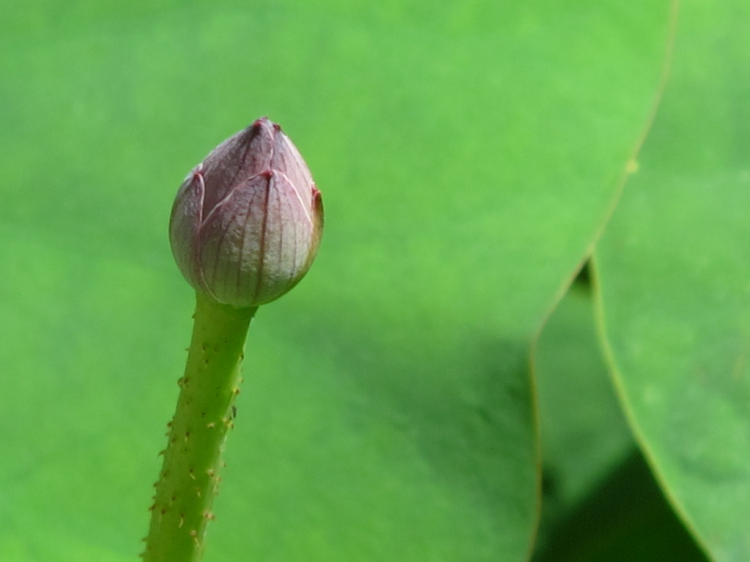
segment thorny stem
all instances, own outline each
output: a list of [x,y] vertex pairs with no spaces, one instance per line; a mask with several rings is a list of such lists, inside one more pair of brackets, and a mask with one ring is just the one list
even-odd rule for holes
[[205,533],[208,521],[213,519],[211,507],[219,486],[223,447],[228,430],[233,425],[234,399],[239,390],[240,369],[248,326],[258,307],[241,309],[218,303],[198,292],[192,339],[184,377],[178,381],[181,389],[175,414],[169,425],[168,443],[152,506],[150,527],[143,556],[145,562],[199,562],[203,556]]

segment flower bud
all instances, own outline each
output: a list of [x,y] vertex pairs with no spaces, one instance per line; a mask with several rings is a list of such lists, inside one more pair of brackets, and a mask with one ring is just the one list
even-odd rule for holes
[[173,255],[183,275],[195,289],[209,295],[218,302],[239,307],[253,307],[272,301],[290,290],[308,272],[316,253],[322,232],[323,212],[321,196],[301,155],[279,126],[264,117],[219,145],[185,179],[178,192],[172,210],[169,230]]

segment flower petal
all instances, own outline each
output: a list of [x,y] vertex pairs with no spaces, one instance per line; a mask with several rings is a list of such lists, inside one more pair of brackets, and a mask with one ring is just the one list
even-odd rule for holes
[[200,249],[199,262],[205,283],[204,290],[220,302],[240,306],[257,306],[278,298],[298,282],[311,265],[310,251],[314,237],[312,224],[298,198],[294,188],[284,174],[270,171],[254,177],[234,190],[214,208],[201,227],[197,242]]
[[285,134],[279,128],[276,132],[273,154],[271,161],[271,169],[285,173],[296,192],[309,217],[311,212],[313,180],[309,170],[305,162],[297,148]]
[[243,130],[234,135],[214,149],[205,159],[203,163],[206,180],[206,195],[204,203],[204,217],[219,203],[223,200],[232,189],[264,171],[270,168],[271,155],[273,151],[275,129],[272,123],[266,118],[261,118]]
[[177,264],[183,275],[194,288],[202,287],[196,259],[196,239],[202,219],[202,212],[205,188],[201,165],[197,166],[187,177],[178,191],[172,210],[169,227],[170,242],[173,254]]

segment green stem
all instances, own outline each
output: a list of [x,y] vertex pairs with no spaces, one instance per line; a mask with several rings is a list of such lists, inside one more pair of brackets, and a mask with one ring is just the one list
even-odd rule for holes
[[232,427],[234,398],[239,391],[240,369],[248,326],[257,308],[240,309],[217,303],[198,292],[192,339],[184,377],[178,381],[181,389],[175,414],[170,426],[168,445],[164,452],[163,466],[156,487],[149,532],[143,557],[146,562],[198,562],[202,559],[207,522],[213,518],[211,508],[220,480],[219,474],[223,463],[221,456],[228,429]]

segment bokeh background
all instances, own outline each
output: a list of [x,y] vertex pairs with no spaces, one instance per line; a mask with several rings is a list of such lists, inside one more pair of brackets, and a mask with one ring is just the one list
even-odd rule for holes
[[738,562],[750,559],[750,387],[747,358],[750,347],[750,232],[749,5],[739,0],[642,0],[498,2],[488,0],[347,2],[342,0],[170,1],[5,0],[0,32],[0,559],[5,562],[136,561],[147,526],[148,507],[190,334],[193,295],[172,261],[166,233],[171,202],[183,177],[215,145],[263,114],[280,123],[304,155],[325,198],[326,230],[318,259],[309,275],[288,297],[262,308],[251,327],[237,423],[228,443],[223,488],[216,502],[205,560],[340,561],[703,560]]

